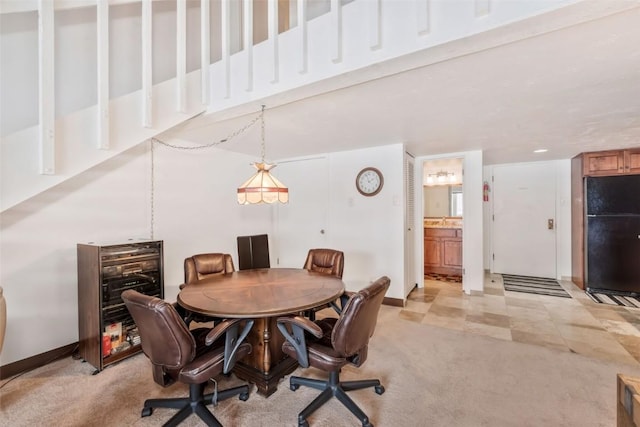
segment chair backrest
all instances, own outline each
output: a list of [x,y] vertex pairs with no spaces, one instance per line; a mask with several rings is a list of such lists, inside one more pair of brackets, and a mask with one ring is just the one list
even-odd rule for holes
[[131,289],[122,292],[122,298],[138,329],[141,341],[142,350],[154,365],[162,367],[169,371],[178,370],[194,359],[196,352],[196,344],[193,336],[173,306],[160,298],[145,295]]
[[331,275],[342,278],[344,266],[344,252],[331,249],[310,249],[308,253],[307,258],[303,267],[304,269]]
[[384,275],[367,287],[352,295],[345,306],[332,331],[331,342],[333,347],[337,352],[346,357],[354,355],[367,347],[369,341],[375,330],[378,314],[386,292],[390,285],[390,279]]
[[238,258],[239,270],[255,269],[262,268],[270,268],[269,247],[267,234],[259,234],[261,235],[237,236]]
[[222,253],[207,253],[205,254],[197,254],[185,259],[184,264],[184,269],[185,283],[191,283],[213,275],[220,275],[234,272],[235,269],[231,255]]

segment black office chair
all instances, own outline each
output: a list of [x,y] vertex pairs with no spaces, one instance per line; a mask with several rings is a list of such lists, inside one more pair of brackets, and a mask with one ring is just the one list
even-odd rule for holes
[[314,322],[302,316],[290,316],[277,318],[277,326],[287,341],[281,346],[284,353],[296,359],[302,367],[312,367],[329,372],[329,380],[321,380],[294,376],[290,377],[290,389],[296,391],[301,385],[323,390],[310,404],[298,414],[298,427],[308,427],[307,418],[332,397],[336,397],[345,406],[361,421],[363,427],[372,427],[368,417],[345,392],[374,386],[376,394],[382,394],[385,390],[378,379],[340,382],[339,374],[342,367],[350,363],[358,367],[367,359],[368,343],[375,330],[379,310],[391,280],[386,276],[380,278],[366,288],[353,294],[344,306],[339,318],[327,318]]
[[239,270],[266,268],[270,268],[270,264],[268,238],[268,234],[260,234],[262,235],[241,236],[237,237],[238,257]]
[[[201,328],[190,331],[173,306],[165,301],[156,297],[145,295],[133,290],[127,290],[122,293],[122,298],[134,321],[140,334],[142,350],[152,363],[154,381],[164,387],[178,381],[189,385],[189,396],[184,398],[148,399],[144,402],[141,417],[150,416],[156,407],[180,409],[164,426],[175,426],[194,413],[211,426],[222,426],[215,417],[205,406],[212,403],[215,393],[204,394],[204,389],[210,379],[222,373],[229,374],[237,359],[247,356],[251,351],[251,345],[243,342],[253,324],[253,320],[247,322],[240,333],[239,330],[241,319],[225,320],[212,329]],[[217,402],[239,394],[240,400],[247,400],[249,396],[249,387],[245,385],[217,392]]]

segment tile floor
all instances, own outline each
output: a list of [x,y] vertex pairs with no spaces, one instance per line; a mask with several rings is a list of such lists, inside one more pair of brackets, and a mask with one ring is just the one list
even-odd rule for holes
[[424,288],[415,288],[408,297],[407,304],[399,315],[406,320],[485,335],[500,339],[539,345],[577,353],[596,358],[633,364],[640,364],[640,309],[629,308],[595,303],[580,289],[570,282],[561,280],[561,285],[573,298],[564,298],[508,291],[504,290],[501,275],[486,275],[484,293],[480,295],[468,295],[462,292],[461,284],[425,279]]

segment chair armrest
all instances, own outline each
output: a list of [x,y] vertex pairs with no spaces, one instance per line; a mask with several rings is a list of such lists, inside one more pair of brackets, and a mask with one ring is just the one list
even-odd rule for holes
[[349,300],[355,293],[356,292],[349,291],[345,291],[339,298],[340,303],[339,307],[335,300],[331,302],[330,301],[330,305],[334,310],[337,314],[342,314],[342,312],[344,308]]
[[[300,316],[291,316],[287,317],[279,317],[277,320],[277,326],[284,337],[294,348],[296,352],[299,365],[303,367],[309,367],[308,354],[304,332],[307,331],[317,338],[321,338],[324,335],[322,329],[316,324],[304,317]],[[291,332],[290,331],[287,326],[290,326]]]
[[[234,367],[237,357],[237,351],[240,345],[241,345],[251,329],[254,323],[254,319],[226,319],[214,327],[207,335],[205,341],[205,345],[211,345],[225,333],[224,363],[223,366],[223,373],[227,374]],[[242,331],[239,334],[239,326],[242,321],[246,322]]]
[[323,332],[321,328],[315,323],[307,318],[302,316],[288,316],[286,317],[280,317],[276,320],[278,324],[297,326],[305,330],[313,335],[317,338],[321,338],[323,336]]
[[231,326],[235,325],[244,319],[226,319],[211,329],[206,336],[205,344],[208,346],[212,344],[222,336]]

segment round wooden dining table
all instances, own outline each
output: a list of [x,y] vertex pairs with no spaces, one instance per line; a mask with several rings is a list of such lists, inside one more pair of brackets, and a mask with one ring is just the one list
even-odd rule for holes
[[222,318],[238,318],[255,319],[254,325],[246,340],[253,346],[253,352],[235,364],[234,373],[240,378],[256,384],[259,393],[268,396],[277,390],[277,381],[297,368],[297,362],[283,353],[281,348],[284,338],[276,326],[277,316],[300,312],[326,304],[339,298],[344,292],[345,286],[342,280],[338,277],[300,269],[278,268],[244,270],[222,275],[212,276],[184,286],[177,297],[178,304],[188,310],[210,316]]

